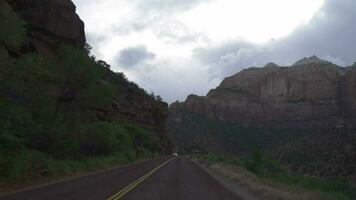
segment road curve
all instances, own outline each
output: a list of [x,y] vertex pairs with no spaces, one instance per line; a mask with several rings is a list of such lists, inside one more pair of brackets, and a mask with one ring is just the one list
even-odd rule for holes
[[[243,200],[222,186],[206,172],[190,160],[186,158],[174,158],[169,162],[143,181],[119,199],[122,200]],[[164,160],[154,160],[126,166],[96,174],[55,184],[36,189],[15,194],[8,196],[0,197],[1,200],[80,200],[84,199],[89,200],[105,200],[117,193],[164,162]]]

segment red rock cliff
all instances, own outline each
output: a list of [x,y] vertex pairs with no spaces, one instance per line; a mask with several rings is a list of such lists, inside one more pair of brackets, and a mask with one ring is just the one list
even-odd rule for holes
[[217,88],[210,91],[206,97],[201,97],[190,95],[185,102],[177,104],[171,105],[172,116],[174,117],[175,110],[182,109],[190,112],[197,113],[210,118],[242,125],[262,127],[266,126],[279,127],[323,127],[356,126],[356,67],[343,68],[328,62],[319,60],[316,56],[311,58],[302,60],[290,67],[279,67],[275,65],[267,65],[263,68],[252,68],[246,69],[232,76],[225,79]]

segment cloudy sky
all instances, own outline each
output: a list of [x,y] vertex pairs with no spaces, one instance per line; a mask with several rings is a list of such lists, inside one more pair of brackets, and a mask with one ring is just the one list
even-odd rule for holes
[[253,66],[262,67],[269,62],[274,62],[279,65],[290,65],[302,58],[315,55],[345,67],[356,61],[356,0],[350,0],[175,0],[73,0],[77,7],[77,12],[86,24],[87,41],[93,48],[92,53],[99,59],[105,60],[112,65],[112,70],[124,72],[130,80],[134,81],[148,91],[160,95],[168,102],[185,99],[187,95],[192,94],[204,95],[211,89],[216,87],[224,77],[233,75],[242,69]]

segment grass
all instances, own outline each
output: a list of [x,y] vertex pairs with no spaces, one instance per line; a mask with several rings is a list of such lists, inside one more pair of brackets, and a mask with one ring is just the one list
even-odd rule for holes
[[352,200],[356,199],[356,189],[346,177],[323,177],[319,178],[297,174],[290,172],[287,167],[280,163],[281,162],[262,156],[260,153],[256,152],[251,155],[252,156],[241,158],[221,155],[210,153],[203,155],[192,155],[197,159],[206,161],[208,165],[212,165],[218,163],[222,163],[236,165],[240,166],[246,169],[251,172],[259,178],[262,179],[290,186],[295,186],[319,193],[322,195],[331,199],[340,200]]
[[53,176],[56,175],[70,174],[74,174],[92,171],[100,168],[104,168],[119,164],[126,164],[132,162],[133,162],[133,156],[129,155],[121,154],[114,154],[116,155],[109,156],[95,157],[91,158],[87,158],[79,160],[53,160],[51,159],[47,160],[47,165],[48,173]]
[[[21,154],[17,154],[14,158],[10,156],[6,158],[2,157],[0,159],[0,194],[5,193],[12,192],[29,186],[40,185],[72,177],[80,176],[92,172],[120,165],[132,163],[136,160],[134,152],[115,153],[109,156],[87,157],[79,159],[72,159],[62,160],[50,158],[39,152],[35,151],[26,151]],[[149,153],[140,156],[139,160],[151,159],[158,156],[160,156]]]
[[45,185],[51,183],[53,183],[75,177],[79,177],[89,173],[107,169],[117,166],[132,163],[136,161],[141,161],[156,158],[160,156],[160,154],[148,154],[142,155],[136,160],[134,152],[128,152],[124,153],[118,153],[108,156],[90,157],[78,159],[77,160],[73,159],[62,160],[45,157],[42,155],[31,155],[27,153],[9,160],[4,164],[9,166],[7,169],[2,167],[4,163],[3,158],[0,158],[0,173],[3,173],[0,177],[0,195],[9,193],[35,186]]

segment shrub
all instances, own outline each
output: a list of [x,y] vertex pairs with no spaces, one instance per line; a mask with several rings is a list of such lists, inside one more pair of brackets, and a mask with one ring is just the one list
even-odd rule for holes
[[131,134],[129,130],[124,126],[116,123],[106,122],[99,122],[92,124],[84,127],[80,136],[80,145],[81,153],[87,156],[106,155],[112,154],[115,152],[127,152],[133,149],[133,139]]
[[47,170],[45,161],[46,157],[43,153],[26,149],[24,149],[18,152],[9,154],[2,154],[0,161],[0,176],[11,182],[28,180],[41,177],[47,174]]
[[0,45],[1,43],[9,47],[16,48],[21,46],[24,40],[26,35],[26,31],[25,24],[16,14],[11,12],[11,9],[7,6],[6,5],[0,7]]
[[113,126],[110,123],[106,122],[100,122],[98,123],[94,123],[96,124],[86,126],[80,137],[80,149],[81,153],[87,156],[107,155],[113,152],[117,147],[119,143],[118,139],[116,137],[116,133],[117,133]]
[[0,126],[1,130],[0,137],[0,150],[8,150],[10,151],[23,148],[26,143],[26,133],[31,133],[36,131],[36,127],[35,123],[32,118],[31,114],[27,112],[20,106],[10,101],[0,99]]

